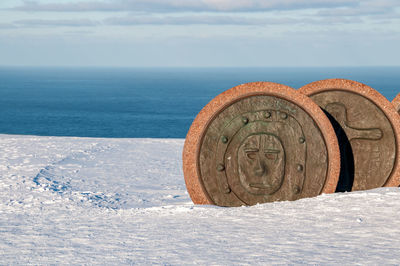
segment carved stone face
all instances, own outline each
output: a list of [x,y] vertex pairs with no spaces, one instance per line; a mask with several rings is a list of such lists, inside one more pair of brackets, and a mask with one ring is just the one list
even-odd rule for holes
[[284,176],[285,160],[285,156],[284,149],[280,141],[276,136],[267,134],[261,134],[257,135],[250,135],[245,139],[239,148],[238,154],[239,178],[242,185],[249,193],[258,194],[274,194],[282,185]]

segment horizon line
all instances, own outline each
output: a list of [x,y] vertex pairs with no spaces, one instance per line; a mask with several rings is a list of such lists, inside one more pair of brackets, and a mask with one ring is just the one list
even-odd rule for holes
[[193,69],[200,68],[367,68],[386,67],[395,68],[400,67],[400,65],[348,65],[326,66],[311,66],[313,65],[307,66],[119,66],[113,65],[109,66],[105,65],[0,65],[0,68],[141,68],[145,69],[156,68],[189,68]]

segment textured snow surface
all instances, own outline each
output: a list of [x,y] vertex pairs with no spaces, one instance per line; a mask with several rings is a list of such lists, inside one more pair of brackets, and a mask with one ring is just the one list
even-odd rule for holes
[[396,188],[382,188],[369,191],[332,194],[290,202],[281,202],[258,205],[250,207],[224,208],[213,206],[194,206],[187,193],[181,168],[181,153],[184,141],[180,139],[108,139],[20,136],[0,135],[0,264],[208,264],[267,264],[271,263],[342,264],[400,264],[400,190]]

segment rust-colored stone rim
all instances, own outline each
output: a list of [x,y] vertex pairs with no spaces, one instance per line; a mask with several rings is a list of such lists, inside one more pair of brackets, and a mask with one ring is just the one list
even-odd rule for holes
[[328,160],[328,168],[326,181],[321,193],[331,193],[335,192],[339,177],[340,171],[340,155],[338,142],[333,128],[329,120],[320,108],[309,98],[290,87],[281,84],[269,82],[253,82],[240,85],[232,88],[218,95],[203,108],[196,117],[191,126],[187,134],[182,155],[183,159],[183,169],[186,186],[193,203],[198,204],[214,204],[208,195],[202,183],[198,168],[198,155],[203,136],[209,125],[216,115],[233,103],[243,98],[259,95],[264,95],[275,96],[284,99],[297,105],[310,115],[318,127],[321,132],[327,148]]
[[322,92],[333,90],[338,90],[349,91],[360,95],[368,99],[378,106],[386,116],[391,124],[394,132],[396,147],[396,152],[397,156],[391,175],[383,186],[386,187],[398,187],[400,183],[400,118],[392,103],[376,90],[362,83],[356,81],[344,79],[327,79],[310,83],[298,89],[298,91],[310,97],[315,94]]
[[400,112],[400,93],[393,99],[392,103],[394,107],[397,112]]

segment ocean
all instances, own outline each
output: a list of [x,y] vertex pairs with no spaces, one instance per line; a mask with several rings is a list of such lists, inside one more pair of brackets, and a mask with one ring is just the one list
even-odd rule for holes
[[391,101],[400,91],[400,67],[363,67],[329,68],[66,68],[0,67],[0,134],[12,134],[54,136],[101,137],[110,138],[184,138],[197,113],[215,96],[232,87],[243,83],[257,81],[268,81],[280,83],[296,88],[317,80],[331,78],[347,78],[364,83],[377,90]]

